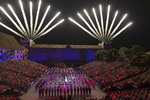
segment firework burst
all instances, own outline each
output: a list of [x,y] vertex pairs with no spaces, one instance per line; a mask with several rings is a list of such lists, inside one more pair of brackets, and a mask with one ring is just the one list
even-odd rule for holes
[[[93,16],[94,14],[95,24],[92,19],[88,13],[87,10],[84,9],[84,11],[83,9],[84,13],[88,19],[88,21],[79,13],[76,14],[79,16],[79,17],[86,25],[89,29],[86,28],[73,19],[74,18],[69,17],[68,19],[72,22],[78,26],[90,35],[95,38],[102,42],[108,43],[110,42],[123,31],[132,24],[132,22],[128,23],[125,27],[121,28],[119,31],[118,28],[127,16],[127,15],[126,13],[115,27],[114,24],[118,14],[118,11],[116,11],[114,16],[112,20],[110,25],[109,25],[110,9],[110,5],[108,6],[106,20],[105,20],[106,22],[104,23],[103,13],[102,11],[102,7],[103,6],[99,5],[100,19],[97,15],[95,8],[92,8]],[[115,32],[117,31],[118,30],[118,31],[119,32]]]
[[45,20],[49,10],[50,10],[50,4],[47,8],[39,24],[38,25],[40,11],[41,5],[41,0],[39,0],[38,8],[37,9],[35,21],[34,22],[33,13],[33,4],[30,0],[30,24],[28,24],[28,23],[25,11],[24,10],[23,4],[21,0],[19,0],[19,3],[21,10],[23,16],[24,24],[22,23],[17,15],[13,9],[11,5],[8,4],[8,8],[9,8],[13,15],[16,20],[16,21],[8,14],[4,8],[0,6],[1,11],[4,13],[17,29],[20,32],[18,32],[1,22],[0,21],[0,25],[12,32],[18,36],[26,40],[36,40],[36,39],[41,37],[42,36],[46,35],[48,33],[57,26],[65,20],[63,19],[60,20],[60,21],[55,24],[51,26],[50,26],[55,19],[60,15],[60,12],[56,13],[56,14],[46,25],[42,30],[41,28]]

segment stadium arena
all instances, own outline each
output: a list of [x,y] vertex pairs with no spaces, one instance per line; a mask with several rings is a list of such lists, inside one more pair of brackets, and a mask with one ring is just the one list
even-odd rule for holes
[[[18,15],[10,4],[8,4],[8,10],[4,7],[0,6],[0,13],[9,20],[2,21],[0,18],[0,28],[3,30],[7,29],[7,33],[0,32],[0,100],[150,100],[150,53],[145,51],[145,49],[138,45],[134,45],[130,48],[126,47],[121,47],[118,49],[113,48],[112,41],[132,24],[132,21],[127,24],[123,24],[124,21],[128,14],[124,14],[119,21],[116,22],[118,14],[118,10],[113,14],[110,13],[110,5],[108,5],[107,10],[103,11],[101,3],[98,7],[98,13],[95,8],[92,8],[92,14],[88,13],[87,9],[83,9],[84,16],[81,15],[81,13],[77,13],[78,17],[83,21],[80,22],[75,20],[71,17],[68,17],[68,19],[62,19],[58,20],[61,12],[57,12],[51,19],[46,20],[46,17],[51,7],[52,6],[48,5],[45,11],[40,7],[44,1],[39,0],[37,4],[38,5],[36,9],[33,9],[34,2],[30,1],[28,10],[25,10],[22,0],[18,0],[20,11],[21,17]],[[58,44],[37,44],[34,42],[38,39],[40,39],[50,33],[53,29],[57,30],[57,27],[61,24],[65,23],[64,21],[72,22],[72,27],[77,27],[77,26],[90,36],[99,42],[95,45],[90,45]],[[9,35],[8,33],[14,34],[16,36]],[[48,24],[43,24],[45,20]],[[13,27],[7,23],[12,23]],[[43,16],[40,12],[44,12]],[[79,24],[82,22],[85,24]],[[20,41],[18,43],[18,37]]]

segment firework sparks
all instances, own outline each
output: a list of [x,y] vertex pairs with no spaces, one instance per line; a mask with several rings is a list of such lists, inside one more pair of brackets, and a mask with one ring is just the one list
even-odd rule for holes
[[[95,25],[93,21],[86,10],[84,8],[84,12],[87,17],[89,21],[89,22],[84,19],[86,18],[82,18],[84,17],[79,13],[77,13],[79,17],[80,18],[81,18],[83,22],[87,25],[90,30],[90,31],[81,25],[72,18],[71,17],[67,18],[72,22],[78,26],[90,35],[95,38],[102,42],[108,43],[110,42],[117,36],[122,32],[133,23],[131,22],[121,29],[119,31],[119,28],[120,26],[127,16],[127,14],[125,14],[119,22],[114,29],[113,29],[115,21],[117,17],[118,13],[118,11],[116,11],[114,16],[111,22],[110,26],[109,27],[110,13],[110,5],[108,6],[106,20],[104,24],[104,21],[102,7],[103,6],[99,5],[100,19],[97,15],[95,8],[92,8],[93,13],[95,20],[96,24]],[[117,31],[119,32],[116,32]]]
[[25,39],[26,40],[34,40],[41,37],[42,36],[46,35],[48,33],[53,29],[64,21],[64,19],[61,20],[52,26],[50,26],[53,21],[60,15],[60,12],[59,12],[48,22],[46,26],[42,29],[41,28],[45,20],[49,10],[50,10],[50,4],[47,8],[38,26],[39,17],[41,5],[41,2],[42,4],[41,0],[39,0],[39,2],[36,14],[35,22],[34,23],[33,12],[33,5],[32,1],[29,2],[30,8],[29,6],[30,10],[30,24],[28,24],[28,23],[25,11],[24,10],[23,4],[21,0],[19,0],[19,3],[21,10],[24,22],[24,24],[22,23],[10,4],[8,4],[8,7],[12,13],[15,18],[17,22],[14,21],[14,20],[7,12],[4,8],[0,6],[1,11],[5,14],[8,18],[18,30],[20,32],[17,32],[17,31],[13,29],[1,22],[0,21],[0,25],[12,32],[18,36]]

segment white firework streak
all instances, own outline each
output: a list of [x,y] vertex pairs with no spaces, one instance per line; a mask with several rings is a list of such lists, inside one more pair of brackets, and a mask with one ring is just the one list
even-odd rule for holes
[[101,28],[99,22],[98,18],[97,17],[96,12],[94,8],[92,8],[95,19],[100,33],[102,34]]
[[53,29],[64,21],[64,19],[61,19],[61,20],[51,27],[43,33],[42,34],[38,34],[37,38],[41,37],[41,36],[45,35]]
[[100,36],[101,38],[101,34],[99,34],[98,30],[97,29],[91,18],[85,9],[84,8],[84,12],[88,18],[94,29],[98,35],[100,35]]
[[24,25],[20,20],[20,19],[15,12],[10,4],[8,4],[8,7],[12,13],[16,20],[16,23],[15,21],[5,10],[4,8],[0,6],[0,10],[4,13],[17,29],[20,32],[18,32],[1,22],[0,23],[1,27],[2,26],[13,33],[22,38],[26,40],[34,40],[41,37],[42,36],[46,35],[48,33],[57,26],[65,20],[63,19],[62,19],[58,22],[52,26],[50,26],[53,21],[60,15],[60,12],[59,12],[48,22],[46,26],[42,29],[41,28],[45,20],[47,15],[50,8],[50,4],[47,8],[39,24],[38,23],[40,12],[41,5],[42,1],[40,0],[39,1],[39,2],[36,14],[35,22],[32,20],[34,20],[33,15],[33,5],[32,1],[29,2],[30,8],[29,6],[30,12],[30,24],[28,24],[27,18],[24,10],[22,1],[20,0],[19,1],[19,3],[21,10],[24,22]]
[[[20,27],[18,25],[10,16],[5,10],[4,8],[0,7],[0,8],[3,12],[9,19],[15,26],[22,34],[24,34]],[[4,25],[3,24],[3,26],[4,26]],[[7,25],[7,27],[8,27],[8,26]]]
[[78,15],[84,22],[95,35],[98,39],[99,37],[98,35],[87,22],[82,16],[79,12]]
[[0,25],[4,27],[15,34],[25,39],[27,39],[21,35],[9,27],[4,24],[0,22]]
[[[43,30],[40,31],[38,35],[39,35],[43,34],[43,33],[50,25],[58,16],[60,13],[59,11],[47,24],[43,29]],[[44,35],[42,35],[42,36],[43,36]]]
[[20,20],[16,14],[11,6],[11,5],[8,4],[8,6],[11,11],[19,24],[19,25],[24,32],[27,37],[28,35]]
[[35,22],[34,29],[33,33],[36,33],[36,29],[38,21],[40,10],[41,4],[41,0],[39,0],[39,3],[37,11],[36,16]]
[[98,38],[85,28],[77,22],[71,18],[69,17],[68,19],[78,26],[90,35],[95,38],[99,40],[99,38]]
[[32,2],[30,0],[30,34],[32,38],[33,34],[32,35],[33,31],[33,17],[32,6]]
[[43,23],[44,22],[50,8],[50,5],[49,5],[46,10],[44,14],[40,23],[37,30],[36,29],[36,33],[37,35]]
[[[90,31],[81,25],[73,19],[69,17],[68,19],[71,21],[86,32],[93,37],[97,39],[102,42],[108,43],[110,42],[117,36],[132,24],[132,22],[131,22],[124,27],[120,30],[119,29],[120,26],[127,16],[127,14],[125,14],[119,22],[114,29],[113,29],[115,21],[117,17],[118,13],[118,11],[116,11],[112,21],[111,22],[110,27],[109,25],[110,9],[110,5],[109,5],[107,10],[107,14],[106,19],[104,24],[103,14],[102,7],[103,6],[99,5],[100,18],[97,16],[95,9],[93,7],[92,9],[96,24],[95,25],[93,21],[86,10],[84,8],[84,12],[87,17],[90,23],[88,23],[88,21],[84,20],[86,19],[82,17],[80,13],[77,13],[79,17],[80,18],[81,18],[83,22],[87,25],[90,30]],[[119,30],[118,31],[118,32],[115,31]],[[100,19],[100,21],[98,20]]]

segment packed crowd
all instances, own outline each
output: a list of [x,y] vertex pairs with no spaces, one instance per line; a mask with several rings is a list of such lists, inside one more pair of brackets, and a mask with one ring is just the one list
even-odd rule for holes
[[43,71],[47,69],[47,67],[31,61],[29,60],[19,60],[15,61],[16,60],[12,61],[1,61],[0,64],[0,89],[2,93],[4,89],[8,89],[13,87],[14,88],[20,90],[18,89],[23,89],[29,82],[33,81],[33,79],[40,75]]
[[43,75],[35,85],[35,90],[38,91],[39,95],[39,97],[50,97],[59,96],[68,97],[68,99],[70,95],[76,95],[80,96],[91,95],[91,91],[93,86],[94,88],[96,84],[95,83],[92,79],[88,78],[84,72],[79,68],[59,68],[53,67],[55,68],[49,68],[48,71],[47,69]]
[[117,82],[125,79],[134,75],[136,75],[142,72],[143,71],[145,71],[145,69],[140,69],[134,66],[122,66],[124,67],[119,67],[113,70],[109,71],[108,70],[105,74],[98,76],[93,77],[100,82],[101,82],[103,88],[109,87],[113,85]]
[[1,95],[0,98],[0,100],[21,100],[15,96],[9,95]]
[[16,73],[12,71],[4,69],[3,68],[0,72],[0,82],[5,85],[12,87],[19,88],[25,86],[28,82],[32,80],[33,78],[28,77],[24,76],[23,77],[20,73]]
[[145,88],[143,89],[136,89],[128,90],[120,91],[116,91],[108,93],[106,97],[105,96],[105,100],[150,100],[150,89]]
[[103,62],[96,61],[89,63],[79,67],[86,72],[92,77],[98,76],[103,74],[108,71],[110,71],[121,66],[125,65],[125,63],[123,62],[111,62],[107,63]]
[[[104,91],[108,92],[107,97],[106,95],[105,100],[116,99],[137,99],[145,100],[150,98],[150,88],[149,90],[150,82],[150,69],[146,68],[142,68],[134,66],[131,66],[123,62],[107,62],[96,61],[80,66],[80,68],[60,68],[54,67],[47,69],[48,67],[45,66],[29,60],[19,60],[15,61],[1,61],[0,64],[0,93],[4,91],[5,90],[12,88],[12,87],[16,89],[23,89],[28,83],[32,81],[37,77],[44,71],[45,71],[42,76],[39,80],[35,85],[35,90],[39,93],[39,97],[57,96],[64,95],[62,96],[77,95],[90,95],[91,93],[92,88],[94,88],[96,84],[95,83],[92,79],[87,76],[88,75],[89,75],[99,83],[102,87],[101,87]],[[11,96],[2,96],[1,95],[0,100],[11,99],[13,100],[17,100],[17,98],[12,99],[14,98]],[[128,89],[132,86],[133,89],[127,90],[121,90],[124,89]],[[115,90],[117,89],[118,91]]]
[[22,75],[30,77],[35,77],[40,74],[41,74],[41,72],[46,70],[47,68],[48,67],[39,64],[35,62],[28,60],[16,60],[14,61],[1,61],[0,64],[1,68],[13,71],[13,72],[22,74]]
[[[132,85],[137,86],[141,85],[142,86],[146,84],[144,83],[149,83],[149,81],[150,77],[148,73],[150,72],[145,68],[141,68],[134,66],[126,65],[125,63],[121,62],[110,62],[106,63],[106,62],[105,62],[96,61],[92,62],[88,64],[81,66],[79,67],[86,72],[91,75],[91,77],[95,78],[101,85],[103,90],[107,90],[105,91],[109,92],[107,91],[111,89],[115,86],[119,85],[119,82],[124,82],[124,83],[128,82],[123,80],[129,79],[130,80],[134,79],[134,82],[133,80]],[[136,78],[139,78],[137,81]],[[121,83],[120,85],[122,85]],[[140,79],[142,80],[139,80]]]
[[0,84],[0,93],[4,91],[5,90],[7,86],[5,85]]
[[[134,89],[143,88],[147,87],[148,89],[150,85],[150,69],[146,68],[143,68],[135,66],[131,66],[123,62],[107,62],[95,61],[88,64],[79,67],[83,70],[93,78],[97,80],[102,87],[102,90],[107,92],[110,94],[106,96],[110,98],[112,98],[117,97],[116,95],[114,96],[112,97],[112,95],[114,95],[114,92],[111,91],[114,91],[124,89],[128,89],[132,87]],[[128,91],[129,93],[131,92],[136,90],[125,90]],[[119,93],[117,94],[121,95],[119,91],[115,92],[115,93]],[[147,92],[148,96],[150,93],[148,92]],[[120,92],[123,93],[124,95],[124,92]],[[143,99],[141,100],[146,100],[144,99]],[[122,98],[124,98],[123,96]],[[120,99],[120,96],[119,97]]]
[[139,88],[143,86],[143,85],[148,86],[150,83],[150,70],[145,71],[144,73],[140,74],[137,75],[124,80],[114,84],[113,86],[118,88],[119,89],[123,89],[129,86],[134,86],[132,87]]

